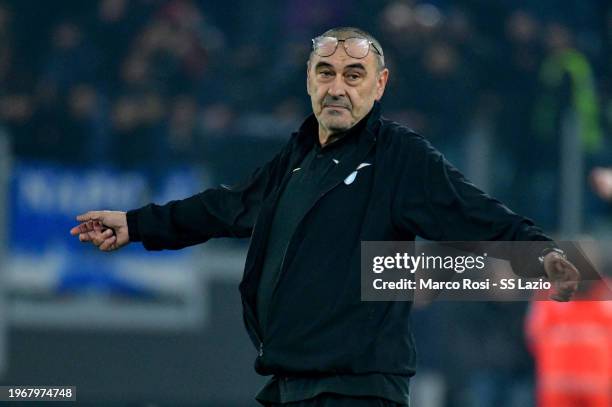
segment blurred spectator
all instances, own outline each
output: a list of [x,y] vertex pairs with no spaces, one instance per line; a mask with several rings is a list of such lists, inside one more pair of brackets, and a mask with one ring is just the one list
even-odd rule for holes
[[604,200],[608,201],[612,201],[612,169],[606,168],[597,167],[592,170],[590,174],[590,181],[593,188],[599,197]]
[[196,100],[192,96],[184,95],[180,95],[174,101],[170,109],[170,117],[168,121],[167,136],[167,141],[168,147],[166,151],[167,163],[177,166],[182,165],[193,165],[198,163],[202,158],[202,145],[201,132],[198,128],[198,120],[199,110]]
[[503,199],[505,194],[512,193],[513,210],[541,220],[540,214],[535,212],[531,198],[532,190],[529,176],[539,164],[542,156],[540,145],[535,145],[532,127],[532,114],[538,90],[538,73],[541,63],[543,50],[540,40],[541,24],[532,13],[522,10],[517,10],[508,16],[504,28],[504,36],[496,55],[497,79],[493,89],[499,104],[495,130],[500,136],[495,142],[496,146],[507,154],[514,167],[509,179],[510,187],[501,192]]
[[173,94],[190,89],[205,74],[208,63],[209,53],[223,46],[224,39],[222,34],[216,28],[208,23],[201,11],[193,2],[185,0],[174,0],[167,3],[160,9],[155,18],[144,30],[136,46],[151,65],[151,74],[157,81],[158,86],[165,86],[165,90]]
[[33,119],[33,104],[32,99],[29,95],[22,93],[6,94],[0,98],[0,117],[2,121],[7,127],[12,139],[12,145],[15,152],[19,157],[31,158],[33,151],[44,151],[44,146],[38,146],[33,150],[31,145],[32,141],[31,137],[33,128],[32,117]]
[[[595,158],[603,152],[604,143],[599,115],[599,103],[595,90],[595,79],[591,65],[584,54],[576,49],[574,36],[568,26],[553,21],[545,26],[545,45],[548,53],[542,63],[539,73],[539,92],[532,116],[534,133],[532,145],[535,153],[540,157],[547,156],[547,160],[539,159],[533,169],[535,174],[531,179],[531,194],[538,191],[541,195],[536,218],[547,227],[552,228],[557,226],[556,222],[560,216],[552,203],[559,197],[561,185],[556,181],[560,163],[560,148],[563,134],[572,131],[579,140],[587,166],[592,166]],[[592,205],[587,188],[583,188],[582,194],[587,207]]]
[[446,152],[455,163],[460,155],[459,150],[466,131],[467,124],[471,118],[470,103],[476,96],[476,89],[474,81],[470,78],[470,72],[466,69],[465,62],[454,46],[447,42],[434,42],[424,50],[421,65],[416,69],[420,69],[419,80],[414,84],[417,108],[426,113],[427,123],[424,133],[435,143],[443,143],[446,147]]
[[107,163],[112,156],[112,148],[104,101],[98,91],[92,84],[82,83],[71,88],[68,97],[68,116],[63,127],[64,137],[72,135],[71,141],[63,157],[59,157],[63,161],[83,164],[96,165],[100,163]]
[[594,90],[595,80],[590,64],[583,54],[574,47],[572,35],[568,27],[558,23],[549,23],[546,28],[546,45],[549,53],[542,66],[539,78],[543,87],[543,94],[534,114],[534,123],[538,137],[551,141],[554,130],[559,126],[560,116],[566,112],[568,108],[573,109],[578,117],[579,133],[586,152],[593,152],[600,148],[602,143],[599,119],[599,104]]
[[323,32],[330,27],[339,25],[347,14],[354,8],[349,1],[345,0],[330,2],[323,0],[289,0],[284,3],[284,15],[282,19],[282,31],[290,34],[289,40],[301,40],[308,39],[313,36],[313,33]]
[[119,78],[119,73],[116,68],[117,64],[125,57],[128,49],[129,42],[127,39],[132,38],[139,25],[137,15],[147,15],[143,10],[138,10],[138,13],[133,12],[134,5],[126,0],[99,0],[97,9],[95,11],[94,22],[91,29],[91,35],[92,41],[102,56],[100,63],[98,80],[109,86],[116,82]]
[[551,301],[534,301],[527,322],[527,336],[536,361],[537,385],[537,407],[609,407],[612,403],[612,309],[609,296],[609,289],[604,281],[599,281],[594,284],[586,286],[578,296],[579,301],[573,301],[566,303],[555,303]]
[[139,95],[123,96],[119,99],[113,109],[112,116],[112,121],[114,133],[114,140],[113,149],[118,163],[125,168],[156,168],[165,164],[162,154],[164,142],[163,133],[163,120],[165,112],[165,107],[161,98],[156,92],[151,91]]
[[99,61],[99,56],[96,49],[84,38],[83,32],[79,26],[72,22],[65,21],[60,23],[53,28],[51,35],[51,47],[42,75],[41,79],[45,85],[55,88],[60,93],[67,91],[68,87],[80,80],[90,80],[94,79]]

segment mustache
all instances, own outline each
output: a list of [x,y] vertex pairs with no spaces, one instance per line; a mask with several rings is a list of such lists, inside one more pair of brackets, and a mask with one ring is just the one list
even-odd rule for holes
[[350,110],[352,107],[350,100],[328,95],[323,99],[322,104],[323,107],[331,105],[336,106],[338,106],[346,108]]

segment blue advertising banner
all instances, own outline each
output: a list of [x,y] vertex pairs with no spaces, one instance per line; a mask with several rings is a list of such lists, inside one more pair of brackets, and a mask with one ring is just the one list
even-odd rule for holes
[[[149,202],[164,203],[170,200],[187,197],[203,189],[206,183],[200,172],[193,169],[177,169],[155,177],[144,172],[124,172],[108,168],[75,168],[39,163],[18,163],[13,167],[9,195],[8,286],[16,316],[20,321],[41,322],[90,323],[97,321],[103,325],[132,324],[145,321],[158,325],[175,326],[191,314],[183,308],[199,304],[197,261],[194,248],[177,251],[148,252],[139,244],[131,244],[119,251],[108,253],[99,252],[92,244],[84,244],[69,234],[70,228],[77,224],[76,215],[92,210],[127,210],[139,207]],[[118,299],[123,308],[117,309]],[[163,315],[168,315],[168,320],[164,322]]]

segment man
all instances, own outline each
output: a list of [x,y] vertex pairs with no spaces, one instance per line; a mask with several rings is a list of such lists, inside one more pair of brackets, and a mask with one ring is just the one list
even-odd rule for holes
[[[264,405],[287,404],[294,406],[408,406],[409,378],[415,373],[415,351],[409,322],[410,302],[360,302],[360,241],[414,240],[417,235],[433,240],[551,240],[527,219],[517,215],[470,184],[424,138],[380,116],[380,103],[389,75],[381,45],[369,34],[354,27],[333,28],[313,40],[313,50],[307,63],[307,88],[313,111],[283,149],[244,184],[234,187],[207,190],[187,199],[160,206],[152,204],[129,212],[94,211],[76,217],[81,224],[70,231],[82,241],[92,242],[103,251],[116,250],[131,241],[141,241],[148,250],[177,249],[207,241],[214,237],[252,237],[240,288],[246,328],[258,351],[254,369],[261,374],[273,376],[256,398]],[[567,301],[576,288],[578,272],[551,243],[545,253],[532,253],[533,263],[542,255],[545,273],[557,284],[556,300]]]

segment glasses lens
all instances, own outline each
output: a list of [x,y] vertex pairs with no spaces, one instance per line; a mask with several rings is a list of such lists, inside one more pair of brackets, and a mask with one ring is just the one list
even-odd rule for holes
[[316,37],[313,44],[315,53],[322,57],[326,57],[332,55],[335,51],[337,47],[338,43],[338,39],[333,37]]
[[344,42],[346,53],[350,56],[354,58],[360,59],[366,57],[368,53],[370,44],[368,40],[364,38],[347,38]]

